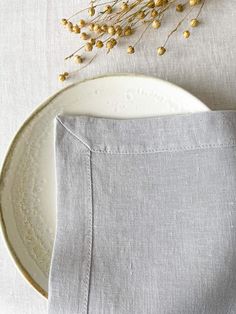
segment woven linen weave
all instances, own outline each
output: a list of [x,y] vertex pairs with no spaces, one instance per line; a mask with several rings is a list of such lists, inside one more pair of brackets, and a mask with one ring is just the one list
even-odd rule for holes
[[216,111],[211,112],[132,119],[113,119],[85,116],[58,116],[56,120],[56,142],[57,208],[57,230],[50,275],[49,300],[49,314],[231,314],[236,313],[236,234],[235,230],[236,216],[236,111]]

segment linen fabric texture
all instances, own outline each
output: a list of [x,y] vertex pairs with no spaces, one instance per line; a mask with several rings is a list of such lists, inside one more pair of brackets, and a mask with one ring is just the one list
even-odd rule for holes
[[[151,30],[140,43],[135,54],[128,56],[125,51],[131,39],[107,55],[102,51],[90,65],[79,72],[78,76],[64,83],[68,84],[79,79],[89,78],[107,73],[130,72],[141,73],[165,79],[179,85],[195,95],[213,109],[236,109],[236,94],[235,90],[236,76],[235,58],[236,54],[236,1],[228,0],[207,0],[199,19],[201,23],[198,28],[192,30],[191,37],[187,42],[181,34],[188,26],[190,19],[196,17],[196,8],[179,30],[168,43],[167,52],[163,57],[158,58],[156,54],[156,48],[163,45],[167,35],[177,24],[182,17],[175,12],[163,20],[163,26],[156,32]],[[58,25],[59,19],[89,6],[90,1],[81,1],[69,0],[65,1],[39,0],[9,1],[0,1],[0,23],[1,27],[0,54],[0,68],[5,77],[0,82],[0,92],[1,113],[0,136],[1,140],[0,151],[0,159],[2,163],[9,144],[17,130],[37,104],[62,87],[56,78],[57,74],[65,71],[64,57],[78,48],[78,40]],[[7,253],[4,242],[0,240],[1,271],[0,282],[0,308],[2,313],[15,314],[46,314],[46,299],[39,297],[37,293],[26,284],[17,271]],[[70,72],[76,70],[73,64],[68,63],[65,68]],[[137,40],[140,32],[133,36],[133,44]],[[11,27],[6,27],[10,21]]]
[[85,116],[70,116],[64,115],[56,117],[56,134],[55,139],[57,188],[57,229],[50,275],[48,313],[53,314],[227,314],[236,313],[236,234],[235,230],[236,216],[236,111],[216,111],[211,112],[132,119],[114,119]]

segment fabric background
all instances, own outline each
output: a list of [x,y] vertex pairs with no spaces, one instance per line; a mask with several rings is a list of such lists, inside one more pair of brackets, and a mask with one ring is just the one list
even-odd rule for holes
[[[36,105],[63,86],[57,82],[57,74],[67,69],[63,63],[63,58],[76,47],[74,38],[59,25],[59,19],[69,15],[78,10],[78,7],[86,5],[87,0],[81,0],[79,4],[76,0],[59,1],[46,0],[0,1],[0,114],[1,118],[0,129],[0,162],[4,158],[7,148],[14,134]],[[169,44],[169,53],[162,58],[157,58],[154,47],[159,46],[163,41],[148,36],[148,40],[142,45],[143,51],[131,58],[117,50],[106,58],[102,56],[98,58],[96,62],[73,79],[75,80],[109,72],[139,72],[157,76],[174,82],[193,93],[212,108],[236,108],[236,96],[235,89],[236,75],[235,66],[236,44],[236,2],[231,0],[208,0],[202,16],[204,24],[194,31],[194,35],[187,41],[182,38],[181,34],[175,35]],[[9,256],[1,238],[0,249],[0,308],[3,313],[12,314],[46,313],[46,301],[30,288],[23,278],[17,272]]]

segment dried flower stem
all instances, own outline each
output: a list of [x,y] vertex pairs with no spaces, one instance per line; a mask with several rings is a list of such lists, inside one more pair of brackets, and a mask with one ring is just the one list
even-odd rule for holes
[[133,46],[134,47],[140,42],[144,35],[151,25],[152,24],[152,20],[151,23],[150,21],[144,30],[141,34],[140,36]]
[[206,0],[203,0],[203,1],[200,8],[196,17],[197,19],[199,17],[205,4]]
[[[85,65],[79,69],[79,71],[83,70],[84,69],[92,63],[95,58],[96,58],[97,54],[96,54],[85,64],[87,65]],[[72,75],[78,72],[78,70],[72,72],[71,73]]]
[[[83,12],[87,11],[90,7],[87,7],[83,9],[79,11],[78,11],[66,19],[69,20],[70,20],[74,17]],[[111,0],[113,1],[109,1],[99,4],[95,5],[94,8],[101,6],[103,6],[107,4],[110,4],[114,2],[117,2],[117,0]]]
[[191,8],[188,13],[184,16],[184,18],[179,21],[177,25],[168,35],[166,40],[163,45],[163,47],[165,47],[170,38],[173,34],[174,33],[176,32],[181,25],[189,15],[192,11],[194,9],[192,8]]
[[[140,35],[133,45],[129,45],[126,53],[131,54],[135,53],[136,47],[145,36],[148,29],[152,26],[156,30],[162,26],[162,22],[163,18],[167,18],[167,12],[174,10],[181,13],[182,11],[187,10],[187,12],[179,21],[167,36],[163,45],[157,49],[157,53],[162,56],[166,51],[166,46],[171,36],[179,29],[183,22],[187,20],[189,16],[193,11],[197,10],[195,18],[190,20],[189,24],[193,27],[197,27],[199,23],[198,19],[207,0],[185,0],[185,3],[180,3],[176,0],[128,0],[124,2],[124,0],[110,0],[103,2],[103,0],[91,0],[87,6],[69,17],[68,19],[62,19],[61,22],[70,32],[74,32],[78,37],[78,33],[83,41],[80,47],[64,59],[67,60],[74,57],[74,61],[78,64],[83,63],[84,57],[78,54],[83,48],[87,54],[96,49],[96,55],[85,65],[79,68],[76,72],[80,71],[89,65],[93,61],[99,50],[105,50],[107,54],[120,43],[124,37],[129,38],[135,31],[140,31]],[[80,19],[78,23],[73,24],[72,19],[86,11],[88,12],[88,17],[86,20]],[[62,82],[69,77],[69,73],[65,72],[58,76]],[[190,32],[188,29],[183,32],[183,37],[190,38]],[[101,6],[105,7],[101,10],[98,10]]]

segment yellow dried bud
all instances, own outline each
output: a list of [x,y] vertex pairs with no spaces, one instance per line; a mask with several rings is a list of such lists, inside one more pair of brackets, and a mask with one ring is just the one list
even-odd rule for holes
[[73,27],[73,32],[76,33],[80,33],[81,30],[80,29],[78,25],[76,23]]
[[61,24],[63,25],[67,25],[68,21],[68,20],[64,18],[62,19],[61,20]]
[[159,7],[163,5],[163,0],[156,0],[155,2],[155,6]]
[[116,32],[114,27],[113,26],[109,26],[108,28],[108,32],[110,35],[114,35],[115,33]]
[[116,35],[119,36],[123,35],[122,34],[122,29],[120,29],[116,31]]
[[161,26],[161,22],[158,20],[154,20],[152,23],[152,27],[155,29],[157,29]]
[[108,28],[109,27],[105,24],[104,23],[101,27],[101,31],[106,32],[107,32]]
[[94,16],[95,12],[95,8],[92,6],[88,9],[88,13],[90,16]]
[[187,30],[186,29],[183,33],[183,35],[186,39],[190,37],[190,32]]
[[93,47],[94,46],[90,43],[88,41],[85,45],[85,49],[87,52],[92,51]]
[[95,27],[94,23],[90,23],[92,24],[89,24],[89,30],[92,31],[94,30],[94,25]]
[[126,36],[130,36],[132,34],[132,30],[130,26],[126,26],[124,30],[124,35]]
[[155,0],[155,6],[159,7],[164,6],[167,4],[168,4],[168,0]]
[[91,38],[89,42],[93,45],[95,45],[96,41],[96,39],[95,38]]
[[135,51],[134,47],[133,46],[129,46],[127,49],[127,53],[129,54],[133,54]]
[[83,62],[83,58],[80,56],[78,55],[74,57],[74,61],[79,64],[81,64]]
[[165,47],[159,47],[157,50],[158,55],[163,56],[161,55],[165,54],[166,50]]
[[82,40],[87,40],[89,36],[88,35],[87,33],[83,32],[83,34],[82,32],[80,36]]
[[111,49],[114,47],[114,44],[112,40],[108,40],[106,44],[106,48]]
[[67,26],[68,30],[72,32],[73,30],[73,24],[70,22],[68,22],[66,26]]
[[96,43],[96,47],[98,48],[102,48],[104,45],[102,41],[100,40],[99,39]]
[[155,7],[155,3],[154,0],[150,0],[147,5],[149,9],[150,8],[154,8]]
[[196,19],[192,19],[190,23],[191,26],[193,27],[197,27],[199,24],[199,20],[195,18]]
[[95,24],[94,27],[93,31],[97,33],[99,33],[103,30],[101,30],[101,26],[97,24]]
[[128,10],[129,7],[127,3],[122,3],[121,8],[122,11],[124,11]]
[[145,12],[144,11],[140,11],[139,13],[138,11],[137,18],[142,19],[146,18],[145,17]]
[[117,25],[115,29],[116,30],[116,34],[117,36],[121,36],[123,31],[122,27],[119,25]]
[[151,12],[151,17],[155,18],[156,16],[157,18],[158,14],[157,10],[153,9]]
[[81,28],[85,26],[86,24],[86,23],[82,18],[79,22],[79,27]]
[[117,43],[116,39],[115,38],[111,38],[110,40],[112,43],[114,47]]
[[176,5],[176,11],[179,12],[183,12],[184,8],[185,7],[181,4],[177,4],[179,5]]
[[111,14],[112,12],[112,7],[109,5],[107,5],[104,9],[104,10],[107,14]]
[[194,6],[200,3],[200,1],[198,0],[189,0],[189,2],[190,6]]
[[94,32],[98,32],[100,28],[100,25],[98,24],[94,24],[93,29]]
[[64,75],[62,74],[61,73],[58,77],[58,78],[60,81],[64,81],[66,79]]

